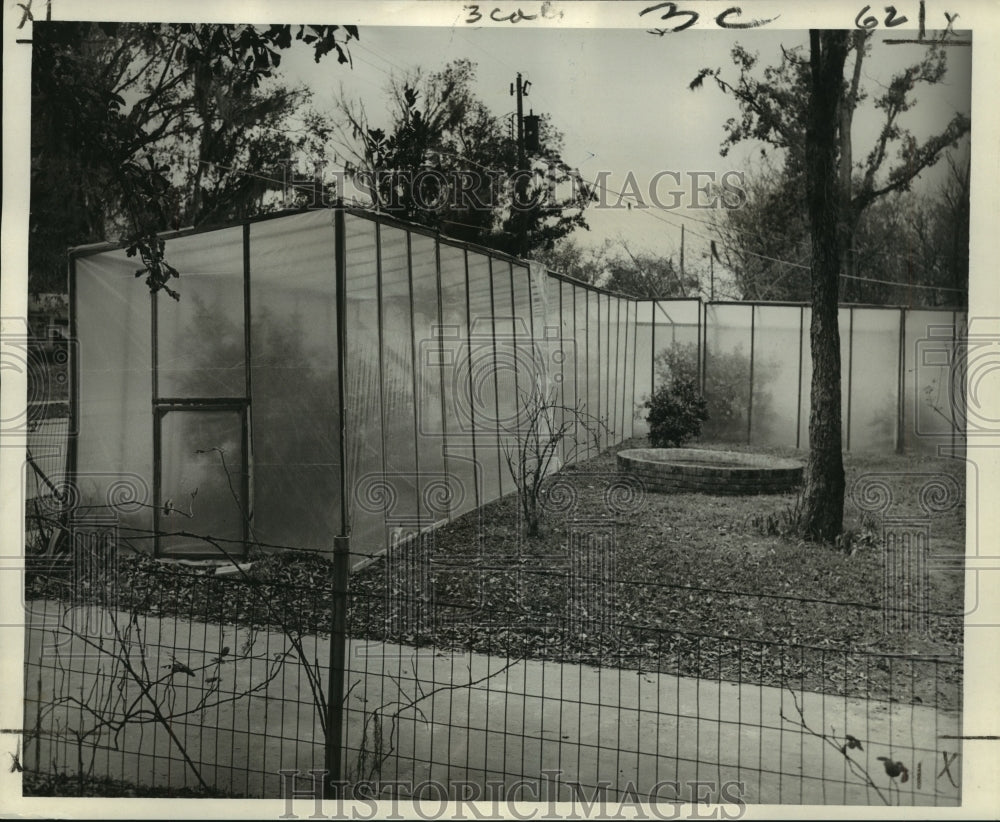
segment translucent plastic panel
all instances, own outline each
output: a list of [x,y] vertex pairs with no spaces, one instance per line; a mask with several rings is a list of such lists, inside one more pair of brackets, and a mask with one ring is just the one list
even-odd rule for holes
[[[538,263],[532,263],[529,270],[531,289],[531,299],[533,324],[532,331],[535,339],[544,339],[544,327],[557,328],[559,324],[558,309],[560,291],[560,281],[549,276],[545,267]],[[515,278],[517,275],[517,266],[515,266]]]
[[345,360],[347,453],[350,494],[351,544],[354,562],[359,564],[386,546],[385,520],[387,496],[376,492],[384,482],[380,369],[377,252],[376,223],[347,214],[345,218],[346,272],[346,346]]
[[[599,349],[599,331],[600,323],[598,307],[598,292],[587,290],[587,312],[588,392],[587,414],[592,424],[601,419],[603,415],[602,405],[600,401],[600,391],[602,370]],[[587,440],[587,456],[595,456],[603,440],[600,436],[596,438],[588,435]],[[595,428],[594,432],[599,434],[599,429]]]
[[703,437],[729,442],[746,442],[749,434],[748,428],[751,385],[750,378],[751,339],[750,330],[752,314],[751,305],[707,305],[707,344],[705,368],[705,396],[708,406],[709,419],[703,426]]
[[515,327],[516,332],[521,335],[521,324],[529,336],[533,336],[537,318],[537,323],[540,339],[544,324],[544,302],[540,300],[537,315],[533,293],[536,289],[527,267],[514,264],[511,268],[512,276],[514,314],[520,321]]
[[501,445],[500,480],[502,495],[514,490],[513,482],[504,453],[514,444],[512,438],[517,429],[520,412],[520,401],[518,376],[517,323],[513,312],[511,266],[507,261],[491,258],[492,285],[496,355],[496,376],[498,411],[498,435]]
[[335,279],[336,247],[332,212],[318,211],[251,224],[250,229],[252,444],[255,534],[262,542],[313,550],[331,550],[334,536],[340,533],[340,457],[337,385],[337,321]]
[[245,397],[245,368],[243,228],[234,228],[200,233],[166,241],[166,258],[181,273],[174,286],[180,293],[180,299],[175,301],[163,293],[157,294],[157,389],[159,397],[190,398]]
[[624,305],[622,334],[624,340],[625,362],[625,371],[620,391],[622,406],[623,436],[629,438],[634,435],[634,410],[633,406],[635,371],[635,326],[636,302],[629,301]]
[[469,413],[471,407],[469,343],[465,262],[465,253],[461,248],[440,244],[442,309],[443,323],[441,331],[441,363],[444,370],[442,384],[448,435],[446,441],[448,468],[453,486],[451,505],[452,516],[457,516],[475,508],[477,504],[477,486],[479,481],[476,470],[474,432]]
[[798,447],[804,449],[809,447],[809,425],[811,405],[811,394],[812,362],[810,336],[811,316],[811,307],[802,307],[802,337],[801,341],[802,359],[801,400],[801,411]]
[[[560,288],[559,312],[560,316],[560,333],[559,344],[562,355],[561,404],[569,409],[575,408],[578,402],[577,391],[578,348],[576,340],[576,312],[574,302],[574,294],[576,290],[571,283],[554,281]],[[571,413],[561,418],[570,426],[564,439],[562,458],[564,462],[574,458],[577,433],[575,415]]]
[[[83,505],[105,505],[108,501],[108,491],[121,479],[135,489],[134,501],[152,505],[153,476],[151,390],[151,300],[147,286],[134,276],[136,264],[123,250],[78,258],[75,262],[75,302],[79,365],[79,434],[77,442],[78,487]],[[123,525],[145,530],[152,529],[151,510],[142,508],[118,511]]]
[[697,300],[660,300],[653,303],[653,349],[656,360],[654,364],[654,390],[660,386],[666,373],[664,359],[671,350],[674,361],[678,359],[690,363],[697,363],[699,359],[699,321],[701,305]]
[[601,429],[601,448],[607,448],[610,443],[615,424],[614,409],[611,399],[612,385],[614,383],[615,353],[612,349],[615,341],[615,335],[611,326],[614,319],[611,312],[611,298],[606,294],[600,294],[598,302],[601,325],[600,345],[601,391],[600,401],[601,405],[601,416],[604,420],[604,424]]
[[898,391],[900,332],[900,311],[895,309],[868,309],[854,308],[853,313],[851,392],[851,409],[849,438],[845,436],[850,450],[864,452],[891,452],[895,449],[898,424]]
[[549,276],[543,266],[534,263],[531,268],[531,275],[533,338],[537,345],[544,343],[540,350],[545,367],[544,371],[545,383],[549,391],[555,390],[557,399],[561,402],[565,360],[569,353],[563,336],[561,307],[562,291],[562,283],[557,279]]
[[441,391],[442,371],[439,336],[436,245],[433,239],[425,235],[411,233],[411,252],[414,336],[416,348],[416,383],[418,395],[416,405],[418,428],[417,438],[421,516],[424,525],[448,518],[450,489],[444,457],[446,425],[442,413],[442,395]]
[[393,491],[394,504],[387,516],[387,525],[404,535],[415,532],[421,526],[416,447],[416,424],[414,385],[414,355],[407,232],[383,224],[380,228],[381,257],[382,387],[386,480]]
[[631,374],[632,356],[632,348],[629,330],[629,313],[633,304],[627,300],[618,300],[618,376],[615,382],[615,415],[618,419],[618,443],[630,436],[631,426],[631,408],[625,408],[625,398],[630,386],[629,379]]
[[620,442],[627,437],[628,425],[623,402],[627,380],[629,351],[627,335],[629,302],[625,300],[618,299],[617,324],[617,332],[616,336],[617,350],[614,388],[613,393],[615,407],[616,429],[616,442]]
[[532,313],[532,293],[528,269],[514,264],[512,270],[514,332],[517,349],[517,401],[520,427],[522,431],[525,418],[525,405],[536,383],[545,386],[549,378],[550,363],[548,359],[548,346],[544,344],[544,315],[538,317],[539,336],[540,344],[536,347],[533,334],[534,320]]
[[[961,431],[956,429],[952,421],[956,416],[961,422],[962,414],[953,412],[953,404],[962,405],[953,399],[950,364],[959,356],[966,356],[954,343],[954,313],[949,311],[928,311],[905,311],[904,388],[904,413],[903,444],[905,452],[934,454],[939,447],[951,448],[961,442]],[[962,397],[963,389],[957,384],[954,389]],[[973,336],[969,344],[975,344],[975,330],[973,326]]]
[[838,315],[840,339],[841,361],[841,390],[842,412],[842,446],[846,451],[848,447],[847,433],[850,425],[850,376],[852,369],[853,350],[850,345],[852,308],[840,308]]
[[[956,377],[964,370],[979,372],[978,368],[974,366],[968,369],[962,368],[950,370],[949,377],[951,381],[950,398],[950,415],[953,421],[950,447],[956,456],[964,457],[966,453],[967,428],[969,424],[967,420],[969,413],[966,407],[966,386],[964,381]],[[973,361],[984,351],[983,344],[992,345],[995,335],[989,334],[984,338],[983,332],[978,330],[975,322],[970,330],[967,313],[960,311],[954,313],[955,321],[955,338],[959,343],[952,360],[960,358],[966,361]],[[989,415],[989,409],[976,410],[972,408],[972,437],[978,437],[982,433],[992,430],[989,425],[983,425],[981,420],[975,418],[984,411]]]
[[630,407],[633,412],[637,410],[641,413],[634,421],[633,434],[642,436],[648,432],[648,426],[645,420],[646,412],[642,405],[652,392],[653,376],[653,359],[652,355],[653,337],[653,302],[635,303],[635,328],[634,385]]
[[610,310],[611,328],[609,342],[612,363],[609,372],[609,399],[613,421],[613,443],[619,443],[623,438],[623,418],[621,398],[621,388],[624,381],[625,367],[625,343],[623,335],[624,326],[626,322],[627,303],[614,296],[611,300]]
[[[246,508],[243,492],[246,470],[244,457],[242,414],[231,411],[185,411],[165,412],[160,420],[161,459],[159,537],[158,548],[161,555],[181,554],[242,555]],[[206,541],[187,536],[168,536],[181,531],[215,539],[222,550]]]
[[588,307],[589,303],[588,291],[582,287],[573,285],[574,298],[576,353],[576,386],[577,406],[580,411],[577,427],[577,460],[584,458],[589,447],[586,429],[581,426],[580,422],[587,419],[590,410],[589,365]]
[[753,401],[751,420],[751,442],[755,444],[795,447],[799,421],[800,335],[801,309],[795,306],[755,306],[754,310]]
[[607,373],[605,398],[608,418],[608,445],[618,441],[620,431],[618,415],[620,406],[617,400],[617,385],[619,377],[619,321],[618,317],[619,309],[619,299],[615,297],[608,297],[607,326],[606,344],[607,348]]
[[493,339],[493,300],[489,258],[477,253],[468,252],[468,279],[470,319],[470,336],[468,350],[469,367],[472,375],[472,404],[470,416],[476,432],[476,457],[483,482],[480,488],[480,504],[499,499],[501,470],[498,432],[499,416],[497,405],[496,380],[497,369]]

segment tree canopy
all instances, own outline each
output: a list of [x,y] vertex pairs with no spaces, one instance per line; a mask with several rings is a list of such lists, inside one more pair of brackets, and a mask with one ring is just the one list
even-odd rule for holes
[[64,253],[68,246],[112,238],[126,242],[130,254],[139,257],[149,288],[177,294],[168,284],[177,273],[164,258],[159,231],[247,216],[264,208],[263,192],[276,186],[259,172],[277,157],[289,156],[297,140],[285,127],[290,116],[306,105],[307,92],[284,87],[275,79],[282,51],[297,41],[312,49],[316,60],[333,53],[340,64],[350,62],[346,44],[359,35],[354,26],[286,26],[192,25],[39,22],[33,33],[31,181],[29,288],[34,292],[54,289],[65,277]]
[[[588,228],[583,212],[595,197],[592,189],[561,159],[563,136],[547,116],[539,119],[539,150],[530,153],[524,169],[519,168],[519,152],[514,130],[505,118],[496,116],[473,92],[476,67],[472,60],[459,59],[432,73],[419,71],[392,78],[388,90],[388,127],[376,127],[362,103],[345,96],[340,100],[339,123],[334,125],[334,150],[346,155],[346,168],[356,190],[374,206],[390,214],[436,228],[451,236],[511,253],[519,253],[518,238],[525,231],[530,252],[548,248],[577,228]],[[519,173],[524,181],[524,191],[518,192]]]
[[632,248],[625,240],[612,241],[607,239],[600,247],[585,249],[571,238],[564,238],[551,249],[535,254],[536,259],[554,270],[583,282],[600,286],[613,292],[642,299],[660,299],[693,297],[699,295],[700,279],[698,275],[686,270],[683,276],[674,258]]
[[[906,123],[905,113],[918,106],[919,90],[942,83],[947,71],[947,48],[931,45],[919,61],[898,71],[871,98],[862,80],[873,45],[871,32],[858,30],[849,37],[838,107],[837,186],[841,200],[841,300],[877,302],[887,300],[933,304],[962,302],[967,284],[967,244],[945,243],[949,261],[941,260],[942,247],[930,248],[921,238],[967,233],[968,187],[962,188],[964,162],[956,160],[953,151],[970,131],[970,117],[959,110],[940,129],[919,141]],[[698,90],[708,78],[737,101],[741,115],[726,122],[720,152],[724,157],[738,144],[757,140],[773,150],[779,161],[764,161],[747,181],[748,206],[721,214],[715,225],[722,236],[725,259],[746,299],[803,299],[807,296],[810,244],[807,238],[805,166],[805,142],[810,76],[809,57],[801,48],[783,48],[776,65],[762,65],[760,56],[737,44],[730,54],[738,76],[729,79],[721,68],[702,68],[690,85]],[[852,127],[855,114],[866,100],[880,116],[880,126],[874,142],[860,160],[853,158]],[[946,156],[953,167],[949,184],[933,195],[918,195],[911,190],[915,180]],[[907,266],[882,267],[886,259],[907,260]]]

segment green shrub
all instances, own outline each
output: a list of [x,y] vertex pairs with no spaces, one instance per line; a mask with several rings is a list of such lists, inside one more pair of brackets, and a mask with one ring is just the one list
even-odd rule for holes
[[649,428],[649,439],[652,447],[677,447],[700,434],[702,423],[708,419],[707,403],[697,389],[695,379],[688,377],[676,377],[667,385],[662,386],[654,392],[651,398],[644,403],[649,412],[646,418]]
[[[704,395],[707,404],[708,418],[702,432],[706,438],[721,441],[747,441],[747,416],[751,403],[750,358],[739,345],[731,351],[710,351],[705,364]],[[665,385],[676,379],[692,381],[694,385],[700,385],[698,344],[676,341],[656,354],[655,363],[659,380]],[[774,367],[771,362],[763,362],[758,358],[754,368],[752,401],[755,428],[759,432],[766,427],[771,408],[771,396],[767,387],[773,377]]]

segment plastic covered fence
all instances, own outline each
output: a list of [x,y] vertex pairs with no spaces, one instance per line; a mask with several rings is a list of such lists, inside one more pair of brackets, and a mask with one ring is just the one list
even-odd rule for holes
[[[804,448],[808,446],[810,310],[803,305],[703,303],[696,299],[637,301],[569,280],[524,262],[368,214],[340,209],[290,214],[166,239],[167,259],[181,271],[179,300],[149,294],[123,249],[79,248],[72,256],[71,294],[74,332],[79,343],[75,370],[70,479],[81,503],[114,506],[121,526],[159,555],[243,554],[248,545],[330,551],[335,536],[349,531],[356,565],[388,546],[516,490],[508,461],[539,393],[553,404],[551,426],[567,428],[553,467],[589,457],[645,431],[643,401],[679,371],[694,375],[707,398],[711,417],[702,435],[709,440]],[[849,450],[933,452],[940,447],[961,449],[963,440],[953,377],[966,315],[961,312],[844,306],[841,310],[844,443]]]
[[[167,239],[166,257],[182,271],[177,302],[162,293],[151,297],[135,276],[135,264],[120,250],[78,249],[73,260],[74,331],[82,342],[77,373],[75,484],[90,505],[113,504],[129,533],[162,556],[240,554],[250,545],[328,550],[344,526],[339,512],[345,495],[355,563],[362,563],[388,546],[516,490],[507,460],[525,425],[533,396],[543,395],[554,405],[554,425],[570,425],[554,465],[592,455],[632,434],[633,303],[560,279],[520,261],[447,241],[403,225],[348,212],[312,211]],[[342,265],[345,351],[338,349],[337,266]]]

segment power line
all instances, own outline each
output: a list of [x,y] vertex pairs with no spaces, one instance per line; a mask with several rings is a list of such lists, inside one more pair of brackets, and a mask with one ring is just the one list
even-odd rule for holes
[[933,290],[950,291],[966,294],[966,289],[942,286],[929,285],[914,283],[903,283],[872,278],[861,277],[853,275],[841,274],[843,278],[862,281],[895,286],[905,288],[916,288]]
[[[965,289],[950,287],[898,282],[846,274],[839,274],[841,278],[905,288],[918,288],[932,290],[952,291],[959,293],[967,293]],[[743,249],[742,253],[772,262],[804,270],[811,271],[811,266],[762,254]],[[626,198],[636,199],[634,196],[610,189],[606,185],[587,180],[581,177],[584,181],[609,193],[617,195],[619,199]],[[680,224],[671,221],[647,208],[640,210],[675,228],[682,228]],[[711,238],[693,230],[689,232],[703,239],[713,242]],[[679,212],[678,216],[690,219],[698,219]],[[722,240],[722,232],[708,223],[719,235]],[[723,240],[723,247],[730,248]]]
[[[935,291],[946,291],[966,294],[966,289],[952,287],[893,281],[847,274],[839,274],[841,278],[903,288],[914,288]],[[314,184],[298,184],[218,163],[203,160],[199,162],[231,172],[238,173],[288,188],[300,189],[311,193],[315,191]],[[743,251],[747,254],[776,263],[804,270],[811,271],[810,266],[748,251]],[[658,220],[675,228],[683,227],[655,212],[643,210]],[[587,180],[581,177],[584,181],[609,193],[624,197],[631,196]],[[452,220],[442,220],[446,223],[480,230],[484,227]],[[441,151],[440,153],[464,160],[481,168],[487,168],[478,163],[450,152]],[[713,241],[712,239],[695,231],[689,232],[705,240]],[[377,203],[371,206],[377,210]]]
[[351,48],[359,47],[385,62],[393,68],[405,74],[409,71],[405,68],[396,63],[377,50],[373,47],[367,44],[363,44],[358,40]]

